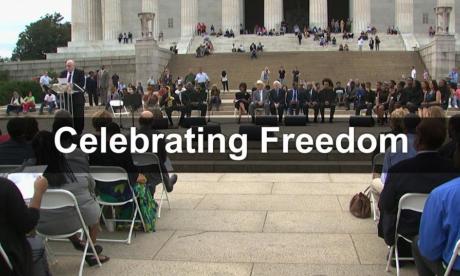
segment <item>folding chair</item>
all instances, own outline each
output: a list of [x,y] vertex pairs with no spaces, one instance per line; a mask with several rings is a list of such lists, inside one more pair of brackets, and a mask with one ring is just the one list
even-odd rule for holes
[[[385,155],[385,153],[378,153],[373,157],[372,164],[372,174],[377,173],[382,173],[382,169],[384,161]],[[377,203],[374,194],[371,189],[370,196],[371,204],[373,216],[374,221],[377,221],[377,207],[378,201]],[[379,168],[379,170],[376,169]]]
[[453,251],[453,254],[446,270],[444,276],[449,276],[449,275],[451,272],[458,256],[460,256],[460,240],[459,240],[456,245]]
[[119,117],[124,115],[129,116],[130,114],[127,110],[122,100],[111,100],[109,103],[110,107],[114,117],[120,116]]
[[161,167],[160,161],[157,155],[153,153],[137,153],[133,155],[133,161],[135,166],[139,168],[143,172],[148,173],[148,170],[154,166],[158,166],[158,171],[153,173],[159,173],[161,178],[161,183],[163,187],[159,203],[158,218],[162,217],[161,216],[161,212],[163,203],[163,199],[165,198],[168,204],[168,208],[170,209],[170,202],[166,188],[165,182],[163,177],[163,173]]
[[1,244],[0,245],[0,254],[4,260],[10,270],[13,271],[13,267],[11,261],[10,262],[9,258],[3,248]]
[[[127,238],[122,240],[118,239],[98,239],[98,241],[106,242],[110,242],[125,243],[130,244],[134,228],[135,222],[141,222],[144,229],[145,229],[145,225],[139,206],[136,195],[131,186],[129,180],[128,173],[124,169],[119,167],[99,166],[90,166],[90,173],[96,182],[96,192],[97,190],[98,184],[104,183],[108,183],[115,185],[122,183],[126,184],[130,190],[131,194],[131,199],[125,201],[115,202],[107,202],[102,200],[100,196],[97,196],[96,201],[100,204],[101,208],[101,217],[105,223],[110,222],[116,223],[117,222],[131,222],[129,233]],[[134,205],[134,211],[132,219],[117,219],[115,216],[115,212],[114,207],[120,207],[131,203]],[[103,211],[104,207],[111,207],[113,216],[113,218],[109,219],[105,218]],[[140,220],[135,220],[139,214]]]
[[[83,232],[86,237],[86,241],[85,245],[78,275],[81,276],[83,272],[83,270],[85,259],[88,253],[88,247],[91,247],[92,252],[96,252],[93,241],[91,240],[88,229],[84,221],[79,208],[77,201],[75,197],[71,192],[64,190],[55,190],[49,189],[43,196],[41,204],[41,210],[53,210],[60,209],[66,207],[74,207],[77,214],[81,224],[81,228],[77,229],[70,233],[64,233],[57,235],[49,235],[49,234],[37,231],[37,234],[44,237],[45,241],[45,247],[49,254],[51,250],[48,245],[48,240],[53,239],[65,239],[70,237],[83,231]],[[95,255],[97,262],[99,267],[103,266],[102,265],[97,255]]]
[[423,213],[424,206],[426,201],[428,197],[428,194],[424,194],[408,193],[401,197],[400,202],[399,200],[395,232],[395,244],[389,248],[389,255],[387,263],[386,271],[389,272],[389,268],[393,257],[393,252],[394,252],[396,264],[397,272],[397,276],[399,276],[400,271],[399,264],[399,260],[415,260],[410,257],[400,258],[398,252],[398,239],[401,238],[410,243],[412,243],[412,240],[398,233],[399,222],[400,220],[401,211],[405,210],[409,210],[421,213]]

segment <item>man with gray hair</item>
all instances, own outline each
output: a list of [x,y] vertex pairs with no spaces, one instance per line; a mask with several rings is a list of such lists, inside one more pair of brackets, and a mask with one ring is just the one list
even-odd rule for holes
[[286,91],[283,90],[281,84],[278,80],[273,83],[273,89],[270,91],[269,96],[270,110],[272,115],[278,115],[279,123],[283,123],[282,122],[284,111],[284,109],[286,105]]
[[[68,104],[69,112],[73,115],[74,128],[79,135],[81,135],[83,131],[84,127],[84,116],[85,99],[84,95],[85,91],[85,75],[83,70],[76,69],[75,62],[72,60],[66,60],[66,70],[62,71],[59,78],[67,79],[67,83],[72,94],[71,97],[71,101],[72,105]],[[69,101],[70,97],[66,97],[64,101]]]
[[256,90],[252,92],[251,98],[251,102],[249,106],[249,114],[251,115],[253,124],[255,121],[255,113],[256,109],[264,109],[265,116],[266,115],[268,115],[270,111],[268,92],[264,89],[265,85],[263,81],[259,79],[256,83]]

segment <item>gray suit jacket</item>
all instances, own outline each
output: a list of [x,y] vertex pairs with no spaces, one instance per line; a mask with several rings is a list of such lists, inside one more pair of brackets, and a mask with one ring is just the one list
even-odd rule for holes
[[258,102],[263,101],[264,103],[268,103],[269,99],[268,91],[264,90],[262,92],[262,98],[261,100],[261,95],[260,90],[255,90],[257,91],[252,92],[252,96],[251,98],[253,102]]
[[98,78],[98,88],[107,89],[109,88],[110,82],[110,76],[109,74],[105,69],[103,73],[100,72]]

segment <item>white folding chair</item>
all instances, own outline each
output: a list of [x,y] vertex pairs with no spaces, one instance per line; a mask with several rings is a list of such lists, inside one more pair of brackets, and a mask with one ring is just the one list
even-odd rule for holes
[[169,197],[166,189],[166,185],[163,177],[163,173],[161,167],[160,161],[157,155],[153,153],[135,153],[137,154],[133,154],[133,159],[134,165],[142,170],[148,170],[149,167],[156,166],[158,167],[158,171],[153,173],[159,173],[161,178],[161,183],[163,187],[161,194],[159,203],[158,218],[162,217],[161,216],[161,212],[164,198],[165,199],[167,200],[169,210],[171,208],[170,203]]
[[[85,259],[88,253],[88,248],[91,248],[92,252],[96,252],[94,245],[94,241],[91,240],[88,229],[82,216],[76,199],[74,195],[70,192],[65,190],[57,190],[49,189],[43,196],[41,204],[41,210],[54,210],[63,208],[68,207],[73,207],[77,214],[81,224],[81,227],[77,229],[70,233],[62,233],[58,235],[54,234],[53,235],[42,232],[36,231],[39,235],[44,237],[45,241],[45,247],[49,254],[51,250],[48,245],[48,240],[53,239],[65,239],[75,235],[82,231],[86,237],[86,241],[85,245],[78,275],[81,276],[83,272],[83,270]],[[95,256],[99,267],[103,266],[102,265],[97,254],[93,256]]]
[[114,117],[121,116],[126,115],[124,116],[129,116],[130,114],[127,110],[122,100],[111,100],[109,103],[112,112]]
[[[145,225],[135,193],[131,186],[127,172],[123,168],[106,166],[90,166],[90,173],[96,182],[96,187],[102,183],[110,183],[114,185],[125,183],[130,190],[132,196],[129,200],[117,202],[109,202],[102,200],[100,196],[97,196],[96,201],[101,205],[101,216],[106,226],[108,222],[112,223],[121,222],[130,222],[130,227],[128,237],[125,239],[108,239],[98,238],[98,241],[105,242],[113,242],[130,244],[134,228],[135,222],[141,222],[144,230],[145,229]],[[132,203],[134,206],[134,210],[132,219],[117,219],[115,215],[115,211],[114,207],[120,207]],[[103,211],[104,207],[111,207],[113,218],[109,219],[105,218]],[[140,219],[141,220],[136,220],[138,214]]]
[[444,276],[449,276],[449,275],[451,272],[456,261],[458,256],[460,256],[460,240],[459,240],[456,245],[453,251],[453,254],[446,270]]
[[[378,153],[373,157],[372,164],[372,174],[376,173],[376,167],[378,166],[382,167],[384,163],[385,153]],[[377,203],[374,194],[371,188],[370,195],[371,204],[373,216],[374,221],[377,221],[377,207],[378,201]]]
[[389,248],[389,255],[387,263],[386,271],[389,272],[389,268],[393,257],[393,252],[394,252],[397,271],[397,276],[399,276],[400,270],[399,264],[399,260],[415,260],[410,257],[400,258],[398,252],[398,239],[401,238],[410,243],[412,243],[412,240],[398,233],[398,230],[401,212],[404,210],[409,210],[417,212],[422,213],[427,199],[429,194],[408,193],[401,197],[398,206],[397,218],[395,228],[395,244]]
[[0,254],[4,260],[10,270],[13,271],[13,267],[11,261],[10,262],[9,258],[3,248],[1,244],[0,245]]

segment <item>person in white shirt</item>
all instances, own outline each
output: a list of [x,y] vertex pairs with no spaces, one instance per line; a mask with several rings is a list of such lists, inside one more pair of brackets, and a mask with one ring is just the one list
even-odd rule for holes
[[411,75],[412,79],[415,80],[416,80],[416,76],[417,72],[415,68],[415,66],[412,67]]
[[152,76],[148,79],[147,84],[148,86],[152,86],[156,85],[156,82],[154,76]]
[[44,86],[49,87],[50,83],[52,79],[48,76],[48,72],[44,72],[44,76],[43,74],[40,78],[40,81],[39,81],[41,88],[42,86],[43,91],[45,91]]
[[205,92],[207,88],[207,84],[208,84],[210,80],[208,76],[205,72],[202,71],[202,68],[199,68],[199,72],[197,74],[195,78],[195,81]]
[[52,94],[51,90],[48,90],[43,102],[40,108],[40,115],[43,114],[43,110],[46,105],[48,107],[48,111],[50,114],[53,113],[57,105],[56,102],[56,96],[53,94]]
[[359,51],[362,51],[363,49],[364,43],[364,39],[361,37],[358,41],[358,45]]

